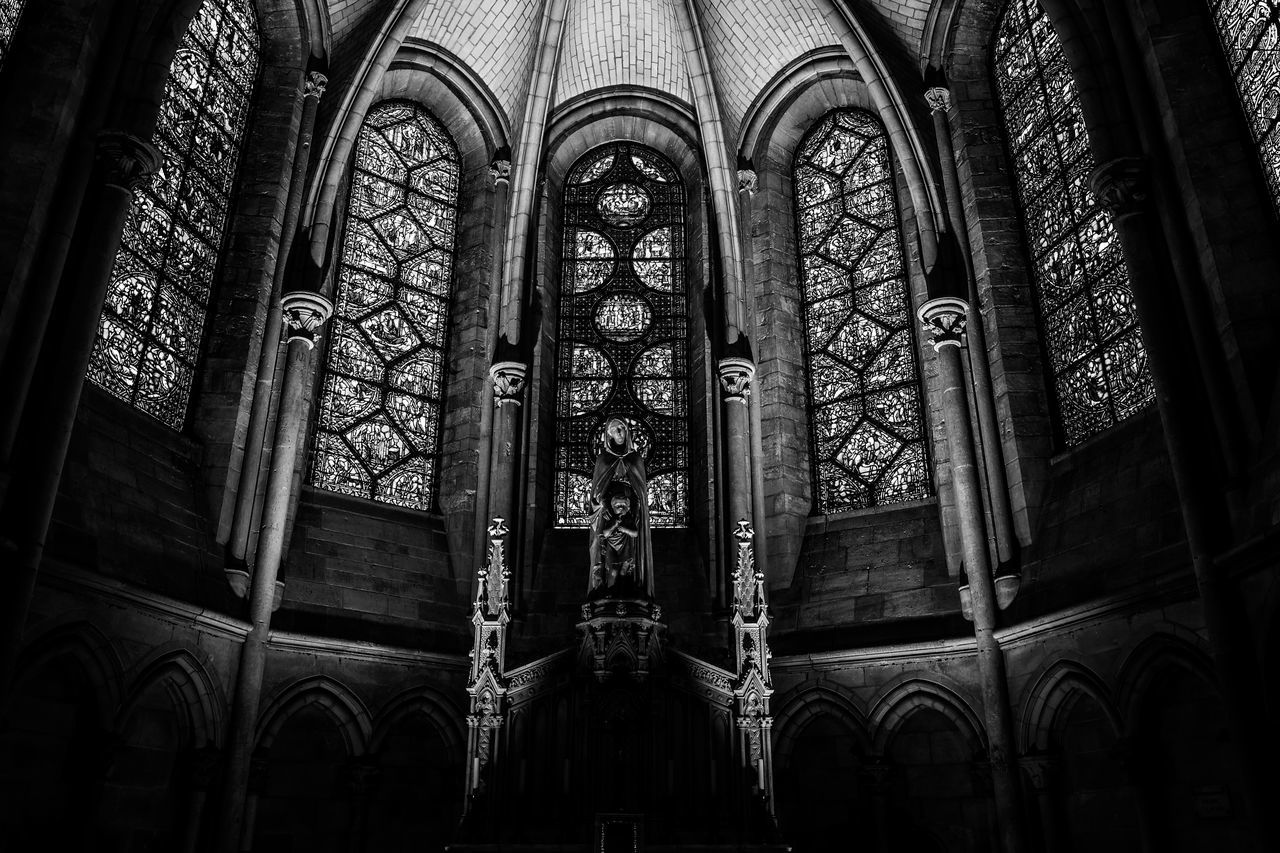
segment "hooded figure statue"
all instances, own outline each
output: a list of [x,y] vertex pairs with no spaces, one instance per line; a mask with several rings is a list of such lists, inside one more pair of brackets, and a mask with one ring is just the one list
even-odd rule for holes
[[601,586],[611,589],[617,584],[634,585],[634,593],[653,598],[653,571],[650,538],[647,480],[643,457],[637,449],[629,425],[623,419],[613,418],[606,423],[604,445],[595,462],[591,490],[594,508],[591,518],[591,567],[589,591],[594,592]]

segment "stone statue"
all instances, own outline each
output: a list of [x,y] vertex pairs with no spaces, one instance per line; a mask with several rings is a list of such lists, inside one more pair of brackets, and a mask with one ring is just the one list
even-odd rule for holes
[[649,597],[653,596],[653,575],[648,505],[647,480],[643,458],[636,447],[629,425],[623,419],[613,418],[606,424],[603,448],[596,458],[591,487],[592,502],[590,558],[591,564],[589,592],[593,594],[627,594]]

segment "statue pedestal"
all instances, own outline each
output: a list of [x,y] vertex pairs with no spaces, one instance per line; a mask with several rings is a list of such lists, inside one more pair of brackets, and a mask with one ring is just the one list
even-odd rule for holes
[[614,678],[633,678],[641,681],[662,664],[662,636],[666,626],[660,622],[661,607],[644,598],[601,597],[582,605],[583,621],[576,625],[581,637],[579,665],[583,670],[589,671],[601,682]]

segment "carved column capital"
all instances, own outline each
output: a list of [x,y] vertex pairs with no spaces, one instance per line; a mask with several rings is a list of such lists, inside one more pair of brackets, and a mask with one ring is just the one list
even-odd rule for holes
[[104,183],[133,194],[159,168],[163,161],[162,155],[151,144],[124,132],[108,130],[98,133],[96,157],[103,171]]
[[283,321],[289,342],[297,340],[304,342],[309,349],[313,346],[318,331],[333,314],[333,304],[325,297],[306,291],[294,291],[282,295]]
[[929,88],[925,91],[924,96],[926,102],[932,112],[946,112],[950,109],[952,101],[950,90],[944,87],[937,86]]
[[520,406],[525,385],[527,370],[527,366],[523,363],[511,361],[502,361],[491,366],[490,371],[494,386],[494,393],[495,401],[498,406],[509,405]]
[[303,92],[304,98],[311,98],[320,99],[327,87],[328,77],[323,73],[316,71],[312,71],[307,73],[304,79],[303,86]]
[[1141,212],[1148,198],[1148,176],[1145,160],[1137,157],[1120,157],[1099,165],[1089,176],[1089,187],[1102,204],[1118,219]]
[[758,189],[758,173],[753,169],[739,169],[737,173],[738,179],[738,189],[739,193],[745,192],[749,195],[754,195]]
[[1019,763],[1034,789],[1039,792],[1047,791],[1054,785],[1060,765],[1060,761],[1057,756],[1045,753],[1033,753],[1020,757]]
[[960,346],[966,325],[968,306],[965,300],[954,297],[942,297],[932,299],[921,305],[917,312],[917,316],[927,334],[931,335],[934,351],[939,351],[946,346]]
[[755,366],[750,360],[739,357],[727,357],[720,360],[719,365],[719,378],[725,394],[726,401],[746,404],[750,394],[750,387],[755,375]]
[[491,179],[495,188],[501,185],[509,184],[512,165],[510,160],[506,159],[494,159],[489,166],[489,171]]

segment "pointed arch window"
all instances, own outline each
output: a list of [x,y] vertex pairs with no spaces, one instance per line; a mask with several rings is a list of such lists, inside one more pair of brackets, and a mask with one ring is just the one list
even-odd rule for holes
[[886,134],[878,119],[864,110],[848,109],[830,113],[809,131],[796,153],[794,179],[799,239],[811,453],[817,510],[824,514],[891,504],[926,497],[930,490],[915,349],[894,185]]
[[327,355],[310,477],[313,486],[421,510],[430,509],[435,503],[440,451],[440,432],[455,248],[460,161],[456,146],[441,123],[417,104],[394,100],[377,105],[365,119],[358,137],[337,288],[335,317]]
[[11,45],[27,0],[0,0],[0,68],[3,68],[4,62]]
[[183,426],[206,318],[217,260],[222,243],[259,60],[259,35],[254,13],[248,0],[206,0],[188,27],[171,65],[153,141],[163,158],[162,165],[147,186],[136,193],[113,270],[88,373],[93,382],[176,430]]
[[648,148],[618,143],[589,154],[570,171],[565,191],[562,282],[558,327],[555,505],[558,526],[587,526],[590,522],[591,473],[606,421],[617,416],[628,422],[645,461],[649,482],[650,524],[659,528],[688,524],[687,315],[684,275],[684,191],[674,167]]
[[1104,209],[1087,185],[1094,166],[1077,89],[1061,44],[1038,0],[1010,0],[998,27],[993,51],[996,88],[1014,165],[1026,229],[1043,338],[1049,357],[1059,425],[1066,445],[1075,445],[1147,407],[1155,398],[1127,270],[1110,213]]
[[1273,200],[1280,208],[1280,54],[1280,0],[1210,0],[1211,12],[1267,178]]

